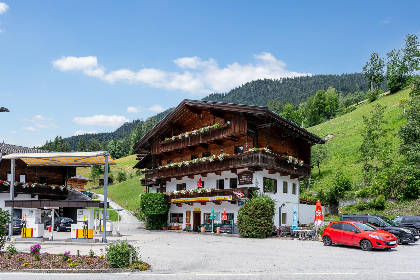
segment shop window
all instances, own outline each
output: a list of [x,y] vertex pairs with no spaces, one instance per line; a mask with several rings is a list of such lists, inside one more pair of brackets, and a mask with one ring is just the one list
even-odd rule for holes
[[[210,218],[211,213],[204,213],[204,222],[210,224],[212,223],[212,219],[211,221]],[[216,223],[220,222],[221,218],[221,213],[219,212],[215,212],[215,217],[214,222]]]
[[227,213],[227,220],[222,220],[222,224],[232,224],[232,223],[234,219],[234,214],[232,213]]
[[235,154],[241,154],[245,151],[244,150],[243,146],[238,146],[236,147],[235,148]]
[[237,188],[237,184],[238,186],[237,182],[237,178],[230,178],[230,188]]
[[263,178],[264,183],[263,188],[264,192],[269,192],[276,193],[277,191],[277,180],[268,178]]
[[282,213],[282,224],[286,224],[287,222],[287,213]]
[[47,185],[48,183],[48,177],[42,176],[40,178],[40,184]]
[[181,183],[183,184],[178,184],[176,185],[176,189],[177,191],[186,190],[186,183]]
[[293,183],[292,186],[292,194],[296,194],[296,187],[297,187],[296,183]]
[[171,213],[170,216],[170,222],[173,223],[183,223],[183,213]]
[[208,157],[212,154],[210,152],[206,152],[202,154],[202,157]]
[[288,184],[285,180],[283,183],[283,193],[288,193]]
[[198,155],[192,155],[191,158],[191,160],[198,159]]
[[219,179],[221,180],[217,180],[217,189],[224,189],[224,179]]
[[19,177],[21,183],[26,183],[26,175],[20,175],[20,179]]

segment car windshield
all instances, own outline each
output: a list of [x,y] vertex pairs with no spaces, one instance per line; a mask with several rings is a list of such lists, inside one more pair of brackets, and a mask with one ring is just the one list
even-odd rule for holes
[[403,218],[404,217],[396,217],[391,220],[396,223],[401,223],[401,222]]
[[380,218],[388,225],[386,226],[391,226],[396,227],[398,226],[395,222],[390,219],[386,217],[381,216]]
[[21,220],[14,220],[13,223],[13,225],[20,225],[21,224]]
[[73,220],[69,218],[64,218],[66,219],[62,219],[61,222],[64,223],[72,223],[73,221]]
[[355,223],[353,224],[361,230],[364,231],[370,231],[379,230],[379,229],[370,224],[366,223],[358,222],[359,223]]

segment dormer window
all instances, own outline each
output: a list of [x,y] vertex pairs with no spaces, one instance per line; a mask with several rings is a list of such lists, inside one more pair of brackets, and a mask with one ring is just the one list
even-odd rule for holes
[[242,146],[238,146],[236,147],[235,148],[235,154],[242,154],[244,151],[244,147]]

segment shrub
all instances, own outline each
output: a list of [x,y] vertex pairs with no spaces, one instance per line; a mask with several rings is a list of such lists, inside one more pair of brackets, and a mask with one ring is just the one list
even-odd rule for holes
[[14,245],[12,244],[11,244],[7,247],[7,251],[10,255],[17,254],[18,252],[18,251]]
[[159,193],[147,193],[142,195],[140,205],[140,211],[139,216],[144,215],[146,222],[146,229],[152,229],[159,230],[163,228],[161,227],[167,226],[167,221],[168,217],[167,216],[169,208],[168,204],[167,204],[163,194]]
[[264,195],[254,196],[245,203],[243,207],[239,209],[238,214],[238,229],[241,236],[249,238],[265,238],[271,236],[274,224],[273,219],[275,212],[275,202],[270,196],[262,194]]
[[117,176],[117,180],[120,182],[126,181],[127,179],[127,174],[125,172],[119,171]]
[[139,257],[139,248],[133,245],[131,249],[128,243],[126,240],[121,242],[120,241],[111,243],[106,246],[106,258],[108,261],[110,267],[115,268],[124,268],[129,266],[130,252],[132,250],[132,262],[138,261]]
[[146,221],[145,225],[146,229],[153,230],[161,230],[163,227],[167,227],[168,225],[167,221],[168,219],[168,215],[166,214],[158,214],[156,215],[147,215],[146,217]]
[[8,211],[3,211],[1,208],[0,210],[0,250],[2,250],[4,248],[5,244],[5,240],[8,233],[6,233],[6,223],[10,223],[10,216]]

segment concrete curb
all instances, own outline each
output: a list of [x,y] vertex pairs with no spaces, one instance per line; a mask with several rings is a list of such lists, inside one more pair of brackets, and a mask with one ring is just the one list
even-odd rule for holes
[[37,273],[116,273],[129,272],[132,270],[114,269],[23,269],[25,270],[20,270],[15,272]]

